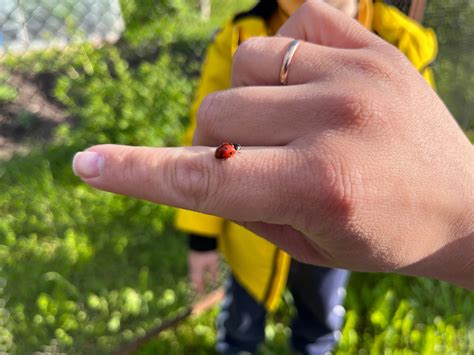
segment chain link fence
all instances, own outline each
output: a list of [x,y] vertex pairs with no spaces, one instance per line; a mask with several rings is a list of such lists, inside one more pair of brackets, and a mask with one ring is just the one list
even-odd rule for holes
[[68,0],[59,2],[53,1],[3,0],[0,10],[1,36],[0,49],[17,53],[28,51],[39,51],[55,46],[65,48],[69,43],[79,40],[85,40],[90,41],[98,45],[104,41],[112,43],[118,40],[124,28],[123,21],[118,0],[88,0],[74,1]]
[[[118,344],[144,335],[146,329],[159,324],[161,318],[189,302],[185,265],[185,248],[166,238],[172,214],[157,207],[100,196],[101,206],[99,211],[96,197],[77,185],[70,172],[70,154],[91,144],[108,142],[142,145],[178,145],[186,123],[186,118],[202,59],[213,30],[232,14],[249,7],[254,1],[141,0],[0,0],[0,162],[0,175],[10,186],[0,197],[0,353],[41,353],[84,352],[101,353],[112,350]],[[474,1],[468,0],[428,1],[424,19],[425,25],[435,28],[439,41],[439,57],[433,65],[439,93],[463,128],[470,134],[474,128]],[[149,244],[157,234],[164,235],[163,250],[156,250]]]
[[[51,91],[55,84],[55,62],[61,58],[47,58],[47,52],[55,49],[67,51],[71,48],[77,48],[88,42],[95,48],[118,41],[124,29],[124,22],[118,0],[97,0],[66,1],[2,0],[0,8],[0,151],[0,157],[9,157],[12,152],[24,149],[23,138],[32,134],[37,138],[48,137],[52,128],[67,118],[67,114],[52,95]],[[23,58],[32,54],[36,55],[38,60],[47,61],[41,69],[29,70],[19,65]],[[10,65],[5,65],[8,56]]]

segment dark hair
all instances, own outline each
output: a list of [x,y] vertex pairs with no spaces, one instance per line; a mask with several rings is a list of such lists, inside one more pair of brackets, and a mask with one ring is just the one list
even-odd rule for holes
[[273,13],[277,10],[278,4],[276,0],[260,0],[251,10],[237,14],[234,18],[234,22],[240,19],[251,16],[263,18],[265,21],[269,19]]
[[397,8],[408,16],[409,12],[412,0],[385,0],[384,2],[389,5],[391,5]]

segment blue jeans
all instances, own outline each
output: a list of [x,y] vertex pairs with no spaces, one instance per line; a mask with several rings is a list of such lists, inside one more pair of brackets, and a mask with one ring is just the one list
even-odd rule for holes
[[[349,275],[349,271],[338,269],[331,269],[304,264],[292,259],[288,279],[288,287],[293,297],[297,314],[291,323],[292,334],[291,341],[292,349],[302,354],[325,354],[333,348],[337,340],[344,318],[344,309],[342,305],[345,294],[345,287]],[[220,313],[217,319],[218,336],[216,350],[223,354],[236,354],[240,352],[255,353],[258,345],[264,341],[265,335],[264,331],[267,312],[263,305],[257,302],[238,282],[232,274],[226,284],[226,295],[222,304]]]

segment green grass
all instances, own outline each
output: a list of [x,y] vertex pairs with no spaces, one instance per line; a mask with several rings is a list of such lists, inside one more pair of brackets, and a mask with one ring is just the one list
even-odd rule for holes
[[[376,354],[388,351],[392,353],[447,354],[466,354],[474,351],[474,295],[465,290],[437,281],[393,275],[357,274],[352,275],[347,291],[346,310],[346,320],[336,354],[357,354],[363,351]],[[168,353],[172,354],[191,353],[212,353],[216,335],[213,327],[217,309],[209,313],[183,323],[175,330],[165,332],[141,350],[138,354]],[[293,314],[291,295],[287,291],[277,312],[270,317],[265,332],[267,341],[260,347],[260,354],[291,354],[288,342],[291,331],[288,325]]]
[[[73,151],[33,153],[23,158],[18,157],[1,165],[2,179],[8,187],[0,196],[0,209],[2,216],[0,227],[3,272],[6,278],[4,293],[8,298],[6,306],[9,316],[5,326],[13,334],[16,353],[27,353],[40,349],[53,339],[57,339],[62,347],[86,352],[95,349],[110,350],[121,339],[131,338],[153,324],[155,320],[173,311],[187,300],[185,244],[182,237],[169,227],[172,210],[168,208],[105,193],[94,192],[65,171]],[[56,165],[58,156],[64,157],[63,164]]]

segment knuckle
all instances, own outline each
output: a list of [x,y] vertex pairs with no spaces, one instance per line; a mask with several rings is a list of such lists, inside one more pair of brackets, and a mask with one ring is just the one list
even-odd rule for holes
[[341,93],[338,99],[337,108],[339,112],[339,115],[342,119],[343,123],[360,128],[367,126],[378,111],[375,109],[373,100],[370,94],[358,89],[342,93]]
[[124,186],[128,186],[136,184],[139,178],[140,182],[147,186],[154,186],[153,176],[144,171],[140,167],[142,161],[137,160],[133,150],[125,150],[120,157],[120,168],[117,173],[120,174],[120,180]]
[[170,186],[183,200],[187,200],[187,204],[194,210],[202,210],[207,204],[211,195],[210,187],[211,187],[210,181],[211,177],[210,169],[204,161],[204,158],[199,158],[191,156],[175,160],[170,170]]
[[374,55],[373,51],[363,50],[362,55],[359,56],[358,60],[353,62],[353,63],[361,72],[364,77],[368,77],[367,76],[390,82],[397,82],[398,76],[394,69],[393,61],[389,60],[386,60],[385,56],[381,55]]
[[196,115],[196,121],[197,129],[202,130],[203,130],[207,127],[210,116],[212,112],[212,110],[211,110],[214,105],[215,97],[216,94],[208,94],[202,101],[199,107],[198,111]]
[[202,102],[196,116],[196,126],[195,137],[200,141],[195,143],[201,143],[206,145],[215,140],[216,136],[218,119],[218,113],[221,112],[220,107],[222,107],[221,102],[221,93],[212,93],[214,94],[207,95]]
[[338,94],[335,104],[337,115],[340,120],[336,123],[347,131],[356,134],[362,131],[366,132],[370,131],[373,135],[382,136],[388,134],[392,134],[393,126],[395,122],[392,118],[401,108],[393,99],[389,100],[380,100],[380,96],[375,92],[374,88],[363,88],[363,85],[358,85],[358,82],[347,85],[344,91]]
[[249,69],[249,58],[258,57],[260,52],[264,51],[264,47],[266,40],[262,37],[253,37],[246,40],[239,45],[233,56],[232,61],[231,82],[233,87],[238,86],[245,86],[247,83],[247,78],[250,72]]
[[121,175],[121,180],[125,182],[126,183],[130,183],[133,181],[133,177],[134,169],[133,159],[131,159],[127,156],[126,156],[122,158],[120,173]]
[[240,44],[234,54],[233,59],[233,68],[237,69],[241,67],[246,64],[248,58],[256,52],[262,45],[265,38],[256,36],[245,40],[245,41]]
[[340,219],[348,221],[353,214],[354,208],[354,200],[352,194],[353,190],[351,180],[340,161],[335,159],[334,159],[328,163],[324,172],[321,186],[322,198],[325,203],[327,213]]
[[[267,156],[265,160],[260,162],[251,173],[259,183],[254,185],[253,189],[258,189],[262,195],[268,197],[259,199],[258,204],[263,214],[267,216],[280,216],[285,219],[290,220],[291,212],[297,205],[297,200],[291,198],[298,192],[297,185],[295,186],[294,180],[295,174],[291,173],[296,170],[296,164],[291,160],[291,156],[288,156],[289,159],[285,159],[284,152],[280,152],[272,156]],[[278,169],[282,160],[288,163],[284,169]]]
[[357,173],[348,161],[347,157],[341,159],[338,154],[332,153],[325,149],[325,153],[311,158],[310,166],[314,168],[309,172],[314,183],[305,186],[313,186],[304,191],[305,198],[309,201],[318,201],[317,206],[319,213],[323,221],[330,223],[337,222],[338,226],[352,219],[357,209],[357,202],[359,199],[359,191]]
[[300,7],[298,12],[311,19],[313,19],[316,13],[317,15],[319,11],[318,5],[314,2],[308,1],[307,2],[305,1]]

